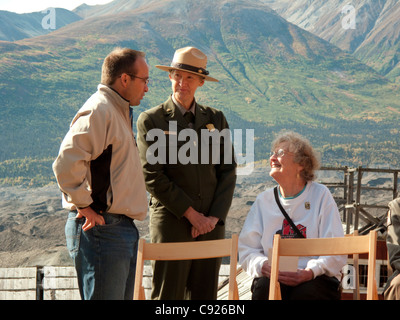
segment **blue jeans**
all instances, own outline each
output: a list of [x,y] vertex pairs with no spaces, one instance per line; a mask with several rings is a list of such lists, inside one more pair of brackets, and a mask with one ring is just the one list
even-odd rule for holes
[[76,212],[70,211],[65,228],[67,247],[75,265],[80,293],[83,300],[122,300],[127,299],[132,300],[134,287],[136,265],[137,249],[139,234],[133,220],[123,215],[110,214],[108,213],[103,214],[106,224],[104,225],[98,225],[85,232],[82,228],[86,218],[75,218]]

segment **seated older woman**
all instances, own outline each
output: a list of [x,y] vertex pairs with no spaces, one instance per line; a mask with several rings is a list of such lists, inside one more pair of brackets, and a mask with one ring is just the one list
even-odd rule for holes
[[[330,192],[324,185],[314,182],[315,172],[319,167],[319,162],[315,153],[308,140],[293,132],[280,134],[273,143],[272,154],[270,158],[270,175],[278,183],[277,187],[265,191],[258,195],[248,214],[239,238],[239,262],[245,271],[254,278],[251,290],[253,300],[268,299],[270,268],[268,260],[268,249],[272,248],[274,234],[279,233],[285,238],[292,237],[323,238],[344,236],[343,229],[337,206]],[[299,257],[297,272],[280,271],[278,279],[281,286],[282,299],[287,300],[314,299],[340,299],[339,287],[342,267],[346,264],[346,256],[323,256],[319,257]],[[280,209],[277,202],[278,200],[293,224],[293,228]],[[275,198],[274,189],[277,194]]]

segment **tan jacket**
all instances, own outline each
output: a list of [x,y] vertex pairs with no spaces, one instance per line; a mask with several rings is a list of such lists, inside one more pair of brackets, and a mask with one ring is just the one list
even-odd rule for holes
[[53,169],[59,186],[63,194],[63,207],[72,210],[89,206],[99,213],[106,212],[125,215],[134,219],[143,220],[147,213],[147,199],[143,174],[129,115],[129,103],[111,88],[100,84],[96,93],[91,96],[78,112],[72,121],[69,131],[62,142],[58,156],[53,164]]

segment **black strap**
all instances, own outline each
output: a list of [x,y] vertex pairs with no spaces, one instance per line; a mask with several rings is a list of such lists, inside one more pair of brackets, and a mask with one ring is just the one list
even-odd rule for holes
[[285,217],[287,221],[288,221],[292,228],[297,234],[300,238],[305,238],[303,234],[301,233],[297,227],[290,218],[282,206],[279,200],[278,191],[278,187],[275,187],[274,190],[275,199],[282,213]]

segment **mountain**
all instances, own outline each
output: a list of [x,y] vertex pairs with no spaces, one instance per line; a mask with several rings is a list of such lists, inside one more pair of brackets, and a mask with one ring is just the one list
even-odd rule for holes
[[[357,58],[392,80],[400,82],[400,19],[400,0],[359,0],[350,2],[345,0],[332,0],[328,1],[320,0],[311,1],[307,0],[263,0],[267,4],[287,20],[351,53]],[[345,21],[351,17],[354,12],[355,25],[351,26]],[[348,11],[345,6],[350,4],[354,11]]]
[[[254,0],[164,0],[150,1],[138,0],[129,2],[136,5],[129,10],[97,15],[67,25],[46,35],[12,42],[0,42],[0,157],[0,178],[3,183],[44,184],[52,179],[51,164],[73,116],[78,109],[95,90],[100,80],[100,70],[104,58],[116,45],[145,51],[151,68],[152,85],[141,106],[134,109],[136,117],[141,111],[163,102],[171,92],[168,78],[165,72],[153,67],[157,64],[169,64],[176,49],[188,45],[196,46],[208,55],[211,75],[219,79],[219,83],[206,84],[196,94],[199,102],[224,110],[232,129],[255,129],[255,160],[266,159],[274,133],[284,129],[291,129],[306,135],[321,153],[324,165],[369,165],[373,163],[400,165],[398,129],[396,125],[400,115],[399,86],[334,45],[286,21],[262,1]],[[110,3],[121,8],[126,1],[118,0]]]
[[[300,0],[263,0],[263,2],[275,10],[285,19],[351,53],[357,58],[373,68],[393,81],[400,81],[399,44],[400,24],[398,18],[400,14],[400,0],[359,0],[349,3],[344,0],[318,1]],[[41,28],[41,22],[44,16],[43,12],[20,15],[0,10],[0,40],[12,41],[48,33],[53,30]],[[91,5],[83,4],[69,13],[66,9],[62,15],[58,13],[57,29],[80,18],[84,19],[123,12],[137,9],[143,6],[148,6],[158,2],[158,0],[116,0],[103,5]],[[346,28],[346,21],[351,15],[346,6],[350,9],[354,8],[355,24],[353,29],[349,24]]]
[[160,1],[157,0],[115,0],[109,3],[101,5],[91,5],[83,4],[72,11],[85,19],[93,17],[97,17],[105,15],[121,13],[122,12],[137,9],[143,6],[147,6]]
[[68,10],[60,8],[53,8],[55,9],[50,9],[39,12],[19,14],[6,11],[0,11],[0,41],[14,41],[46,34],[62,27],[68,24],[81,20],[82,18],[76,14]]

